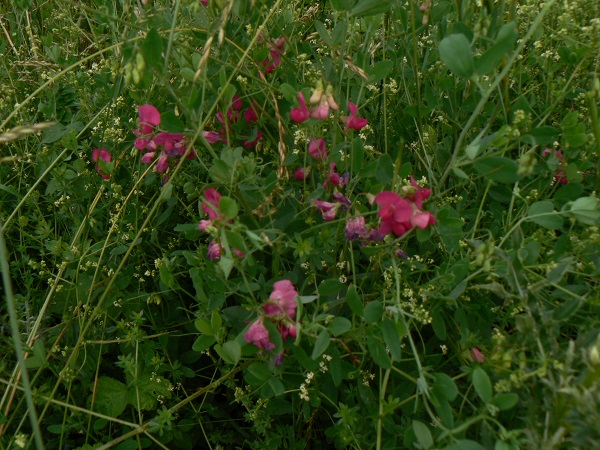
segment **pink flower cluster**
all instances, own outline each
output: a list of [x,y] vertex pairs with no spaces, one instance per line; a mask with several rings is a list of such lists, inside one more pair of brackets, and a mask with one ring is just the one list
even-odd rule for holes
[[271,351],[275,348],[275,344],[270,340],[269,332],[264,323],[265,319],[273,323],[276,327],[284,341],[287,337],[296,338],[297,334],[297,328],[294,320],[298,304],[297,301],[298,293],[290,280],[281,280],[274,283],[273,290],[269,298],[262,306],[264,314],[254,321],[244,335],[244,338],[247,343],[253,344],[263,350]]
[[384,191],[376,195],[373,200],[379,207],[378,216],[380,220],[378,228],[369,230],[363,217],[361,216],[347,220],[345,232],[347,240],[352,241],[360,238],[367,240],[380,241],[387,235],[392,233],[399,237],[415,227],[424,229],[436,223],[436,219],[430,212],[422,211],[422,202],[432,194],[430,189],[420,187],[411,176],[411,185],[403,187],[403,197],[392,191]]
[[261,63],[264,68],[264,73],[269,74],[273,72],[281,63],[281,57],[284,53],[285,37],[281,37],[271,43],[271,48],[269,52],[269,56]]
[[[219,131],[204,131],[203,134],[207,141],[212,144],[219,142],[228,143],[228,138],[232,137],[232,125],[237,124],[242,124],[242,128],[246,128],[246,125],[253,124],[258,121],[257,110],[257,104],[254,102],[242,112],[243,106],[243,102],[239,96],[234,94],[231,105],[228,109],[225,116],[220,111],[215,116],[222,126]],[[260,130],[254,131],[254,126],[242,141],[242,145],[247,148],[256,147],[263,134]]]
[[[215,188],[209,188],[204,191],[204,199],[201,204],[201,208],[204,213],[208,215],[208,220],[200,220],[198,227],[201,232],[213,232],[218,235],[217,229],[225,222],[231,222],[231,220],[227,221],[225,216],[219,211],[219,201],[222,196]],[[208,246],[207,257],[212,261],[216,261],[221,258],[223,249],[219,243],[213,239],[209,242]],[[238,249],[232,247],[232,251],[237,257],[242,258],[246,255]]]
[[552,151],[550,148],[546,148],[542,153],[542,157],[547,157],[550,155],[557,161],[556,163],[557,167],[554,173],[554,182],[560,183],[564,185],[568,183],[565,170],[566,163],[565,158],[561,150]]
[[[145,164],[149,164],[153,162],[157,154],[160,154],[156,166],[156,171],[160,173],[166,172],[169,166],[185,154],[187,147],[185,139],[183,135],[178,133],[160,132],[155,133],[155,128],[159,126],[161,122],[161,115],[157,108],[149,104],[138,106],[139,124],[139,128],[131,131],[138,137],[133,144],[138,150],[147,152],[142,156],[141,162]],[[192,149],[186,157],[191,158],[195,157],[195,153]]]
[[112,158],[110,153],[104,148],[95,148],[92,153],[92,158],[95,163],[97,163],[96,170],[99,175],[106,180],[110,178],[109,174],[103,172],[99,163],[99,159],[107,163],[111,162]]

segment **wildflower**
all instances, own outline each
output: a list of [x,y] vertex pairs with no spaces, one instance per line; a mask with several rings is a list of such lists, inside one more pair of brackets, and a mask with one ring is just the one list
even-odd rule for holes
[[347,221],[346,224],[345,232],[347,240],[350,241],[365,237],[366,231],[365,219],[362,215],[358,217],[354,218]]
[[217,190],[213,188],[209,188],[204,191],[205,200],[201,203],[202,211],[206,213],[211,221],[222,217],[219,211],[219,202],[221,195]]
[[205,131],[204,130],[203,135],[207,141],[211,144],[213,144],[220,141],[226,143],[227,141],[223,136],[221,133],[213,131]]
[[335,186],[343,186],[347,184],[349,178],[349,174],[347,173],[341,176],[335,171],[336,163],[330,163],[330,169],[327,180],[323,183],[323,188],[327,188],[328,184],[330,183]]
[[327,159],[327,153],[325,149],[325,140],[322,138],[317,138],[309,140],[308,152],[310,156],[318,160]]
[[148,104],[138,106],[139,123],[140,127],[137,134],[135,130],[134,133],[137,135],[146,135],[151,134],[156,126],[160,125],[161,121],[161,116],[159,112],[155,106]]
[[297,300],[298,294],[290,280],[281,280],[274,283],[274,288],[268,300],[263,307],[267,316],[278,316],[284,313],[291,319],[294,318],[297,306]]
[[565,158],[561,150],[557,150],[553,152],[551,148],[546,148],[542,153],[542,157],[546,157],[550,155],[549,163],[557,168],[554,173],[554,181],[560,183],[564,185],[568,183],[568,179],[566,178],[566,174],[564,170],[566,163]]
[[344,207],[350,206],[352,203],[350,199],[337,191],[333,192],[333,197],[336,202],[341,204],[344,209],[347,209]]
[[210,220],[201,220],[199,223],[198,227],[200,231],[206,232],[208,228],[213,226],[213,222]]
[[280,37],[279,39],[275,40],[269,53],[269,57],[264,60],[262,64],[265,68],[265,74],[272,73],[281,63],[281,57],[284,51],[285,37]]
[[95,163],[98,163],[96,166],[96,170],[99,175],[106,180],[110,178],[109,174],[104,173],[101,168],[100,164],[98,162],[101,160],[107,163],[111,162],[112,158],[110,153],[104,148],[95,148],[92,153],[92,157]]
[[300,181],[306,180],[308,177],[310,172],[310,168],[306,168],[300,167],[295,170],[295,171],[292,176],[296,179]]
[[379,194],[375,197],[375,201],[380,207],[378,214],[381,220],[379,232],[385,234],[393,233],[400,237],[415,226],[424,229],[431,225],[435,224],[435,218],[431,213],[420,211],[419,205],[422,203],[422,199],[429,194],[424,191],[416,191],[414,195],[414,201],[410,201],[393,192],[385,191]]
[[260,317],[252,324],[248,330],[244,335],[244,338],[247,343],[253,344],[262,349],[269,351],[273,350],[276,346],[269,339],[269,333],[264,324],[264,318]]
[[314,203],[316,207],[322,214],[324,220],[329,221],[333,220],[335,218],[337,211],[340,207],[340,203],[332,203],[324,201],[319,200],[315,200]]
[[313,94],[310,99],[310,103],[318,103],[318,106],[313,109],[310,113],[310,117],[323,120],[329,117],[329,109],[338,110],[339,108],[333,97],[333,89],[331,85],[328,86],[325,92],[323,92],[322,87],[319,81],[318,87]]
[[288,336],[294,339],[297,337],[297,331],[296,324],[294,323],[289,323],[287,324],[281,324],[278,328],[279,333],[280,331],[281,336],[284,341]]
[[301,91],[298,91],[298,98],[300,103],[300,107],[294,108],[290,111],[290,116],[292,120],[298,123],[304,122],[309,119],[310,113],[307,107],[306,102],[303,95]]
[[483,354],[477,347],[474,347],[470,349],[470,355],[473,360],[479,362],[477,363],[483,364],[485,360],[485,356]]
[[221,257],[221,248],[219,244],[213,240],[211,240],[208,245],[208,249],[207,254],[208,259],[212,261],[216,261],[220,259]]
[[355,104],[349,101],[348,107],[350,115],[346,117],[342,117],[342,120],[346,123],[345,134],[351,128],[355,130],[360,130],[367,125],[368,121],[364,118],[356,118],[357,112],[357,108]]

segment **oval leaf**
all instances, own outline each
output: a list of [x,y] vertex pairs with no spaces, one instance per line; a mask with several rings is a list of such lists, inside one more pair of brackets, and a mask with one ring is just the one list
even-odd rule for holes
[[456,75],[460,77],[468,78],[472,76],[474,72],[474,60],[469,41],[464,34],[453,34],[446,37],[439,43],[439,51],[442,62]]

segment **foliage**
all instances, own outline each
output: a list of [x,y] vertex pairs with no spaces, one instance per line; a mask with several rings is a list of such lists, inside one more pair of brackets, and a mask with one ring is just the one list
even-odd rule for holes
[[94,0],[90,2],[11,0],[0,16],[4,36],[0,36],[0,230],[7,246],[0,245],[3,277],[0,336],[0,441],[2,448],[402,448],[443,449],[592,448],[600,447],[600,328],[597,320],[600,304],[599,102],[600,6],[586,1],[502,2],[335,0],[314,3],[283,0]]

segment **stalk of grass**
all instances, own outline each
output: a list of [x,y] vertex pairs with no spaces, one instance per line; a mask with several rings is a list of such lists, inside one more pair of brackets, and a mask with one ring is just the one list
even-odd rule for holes
[[7,306],[10,322],[11,332],[13,339],[14,347],[18,363],[21,373],[21,381],[25,398],[28,406],[28,414],[31,425],[33,431],[36,448],[40,450],[44,449],[43,439],[39,425],[31,388],[25,362],[23,346],[20,333],[10,276],[10,269],[8,261],[8,253],[2,228],[0,226],[0,267],[2,270],[2,275]]

